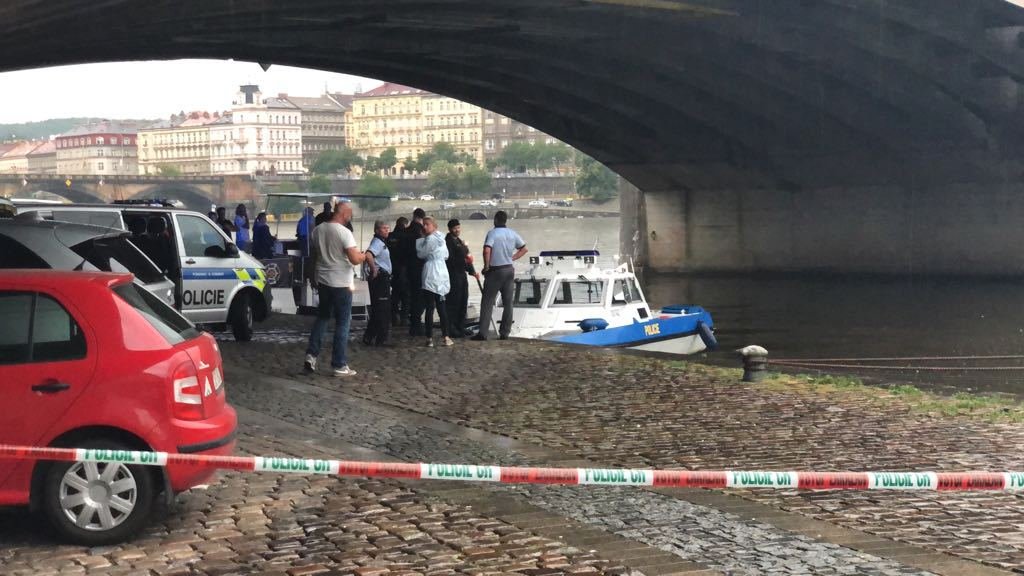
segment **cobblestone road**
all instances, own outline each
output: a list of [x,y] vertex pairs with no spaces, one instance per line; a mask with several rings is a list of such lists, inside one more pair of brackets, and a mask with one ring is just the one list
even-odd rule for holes
[[[39,576],[63,574],[214,576],[259,574],[265,576],[349,575],[356,576],[443,576],[461,573],[470,576],[516,572],[530,576],[626,574],[627,569],[591,554],[464,507],[443,503],[397,482],[234,472],[221,475],[213,485],[178,496],[177,504],[132,543],[93,549],[52,544],[44,526],[28,521],[23,510],[6,510],[0,516],[0,573],[6,576]],[[340,457],[304,440],[261,429],[260,420],[243,415],[240,452],[258,454],[305,454],[322,457]]]
[[[498,486],[489,488],[497,492],[518,494],[530,503],[628,538],[651,544],[687,560],[707,565],[729,574],[926,574],[884,559],[781,530],[762,522],[743,520],[732,515],[651,492],[633,489],[526,486]],[[500,441],[488,441],[480,435],[462,434],[457,430],[427,422],[406,411],[297,382],[266,378],[243,378],[231,384],[231,402],[300,424],[316,431],[416,461],[496,463],[506,465],[544,464],[512,449],[500,447]]]
[[[896,402],[882,405],[855,394],[822,395],[771,389],[721,379],[698,368],[681,369],[663,361],[532,342],[459,342],[454,348],[421,349],[416,342],[403,342],[397,349],[366,349],[354,344],[352,364],[361,374],[344,382],[327,376],[309,377],[308,382],[457,423],[520,439],[608,465],[673,468],[748,468],[842,470],[920,469],[941,470],[1024,470],[1024,459],[1017,448],[1024,442],[1024,426],[918,415]],[[746,498],[872,534],[1024,572],[1024,508],[1021,497],[1012,494],[823,492],[743,492]],[[224,354],[233,362],[267,374],[296,378],[302,357],[302,343],[223,344]],[[277,328],[299,330],[309,319],[283,319]]]

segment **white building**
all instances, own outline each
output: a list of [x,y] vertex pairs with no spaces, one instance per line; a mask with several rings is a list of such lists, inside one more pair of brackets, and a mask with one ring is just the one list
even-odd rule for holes
[[210,124],[211,174],[297,174],[304,173],[302,155],[302,123],[301,112],[296,106],[280,98],[264,98],[256,85],[242,85],[238,93],[230,117],[223,117],[218,121]]

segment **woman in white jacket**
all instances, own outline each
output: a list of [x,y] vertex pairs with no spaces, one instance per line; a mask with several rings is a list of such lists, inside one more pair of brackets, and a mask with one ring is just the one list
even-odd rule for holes
[[433,347],[432,332],[433,327],[434,309],[437,309],[444,345],[451,346],[453,342],[448,333],[449,326],[444,298],[450,292],[450,282],[446,262],[449,255],[444,238],[438,230],[437,225],[433,218],[425,217],[422,224],[425,236],[416,240],[417,257],[425,261],[422,276],[423,299],[425,306],[425,333],[427,338],[426,347]]

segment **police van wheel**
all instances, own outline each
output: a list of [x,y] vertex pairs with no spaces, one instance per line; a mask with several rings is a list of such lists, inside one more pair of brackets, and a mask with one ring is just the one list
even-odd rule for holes
[[[150,517],[156,494],[154,475],[148,467],[115,463],[75,462],[61,462],[50,465],[42,484],[41,507],[49,522],[62,539],[85,546],[96,546],[122,542],[139,533]],[[132,448],[115,441],[83,442],[81,446],[118,450],[132,450]]]
[[253,307],[248,294],[241,294],[233,301],[229,315],[229,320],[235,340],[244,342],[251,340],[253,333],[254,312]]

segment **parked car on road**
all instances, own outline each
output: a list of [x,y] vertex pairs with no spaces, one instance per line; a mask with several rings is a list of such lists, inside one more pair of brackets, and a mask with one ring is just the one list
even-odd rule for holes
[[18,218],[0,220],[0,269],[40,269],[130,272],[135,276],[135,281],[169,305],[174,306],[174,284],[128,238],[128,233],[95,226]]
[[529,201],[528,206],[531,207],[544,207],[544,208],[548,207],[548,203],[544,200],[540,199],[537,200]]
[[0,442],[17,445],[83,448],[87,450],[112,450],[125,455],[118,463],[0,460],[0,505],[30,505],[30,509],[43,515],[63,539],[87,546],[117,543],[141,532],[161,491],[168,497],[207,481],[215,472],[192,466],[143,466],[131,463],[130,450],[219,455],[232,453],[237,419],[234,409],[226,403],[222,361],[215,340],[132,280],[131,274],[42,270],[0,270],[0,386],[5,401],[0,405]]
[[497,202],[493,200],[489,200],[485,199],[480,201],[479,204],[482,207],[495,207],[497,206]]
[[441,209],[444,210],[448,209],[452,209],[456,207],[456,203],[448,201],[450,202],[443,202],[440,206]]
[[434,196],[428,194],[424,194],[419,197],[420,201],[424,201],[425,202],[434,200]]
[[179,310],[191,321],[209,326],[212,330],[221,331],[230,328],[237,341],[251,340],[254,322],[268,318],[272,308],[272,289],[267,282],[264,264],[248,254],[241,252],[220,227],[200,213],[161,206],[87,204],[60,204],[18,203],[18,214],[38,213],[42,219],[95,225],[133,232],[133,238],[139,237],[137,245],[176,285],[175,301]]

